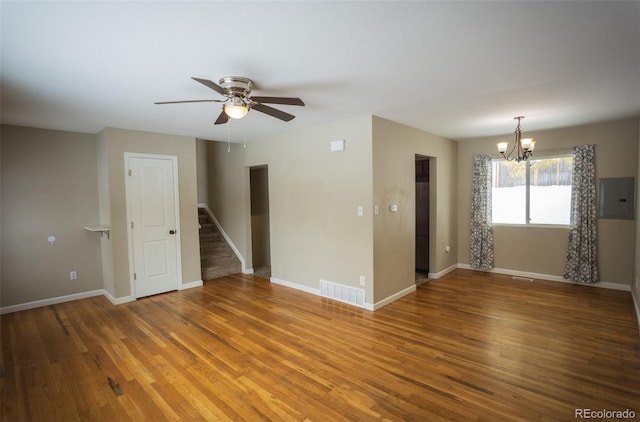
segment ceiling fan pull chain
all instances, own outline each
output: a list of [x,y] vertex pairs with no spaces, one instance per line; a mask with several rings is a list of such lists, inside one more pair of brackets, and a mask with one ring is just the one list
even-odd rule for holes
[[229,153],[231,151],[230,142],[230,130],[231,122],[229,122],[229,124],[227,126],[227,132],[228,144],[228,148],[227,152]]

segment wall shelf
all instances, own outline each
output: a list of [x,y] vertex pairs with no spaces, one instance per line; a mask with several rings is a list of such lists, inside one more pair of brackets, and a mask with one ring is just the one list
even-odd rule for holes
[[99,232],[101,237],[102,237],[103,234],[106,234],[108,239],[110,239],[110,227],[102,226],[85,226],[84,229],[93,232]]

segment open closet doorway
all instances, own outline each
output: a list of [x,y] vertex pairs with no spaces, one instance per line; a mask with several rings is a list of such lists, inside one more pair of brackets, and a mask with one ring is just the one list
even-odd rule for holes
[[266,166],[250,167],[250,190],[251,214],[252,263],[255,275],[269,279],[271,275],[270,244],[269,213],[269,197],[268,168]]
[[415,226],[415,262],[416,284],[423,284],[428,278],[430,264],[429,259],[430,251],[429,247],[430,239],[430,216],[429,212],[430,208],[430,188],[429,184],[430,164],[429,157],[415,155],[415,215],[416,219]]

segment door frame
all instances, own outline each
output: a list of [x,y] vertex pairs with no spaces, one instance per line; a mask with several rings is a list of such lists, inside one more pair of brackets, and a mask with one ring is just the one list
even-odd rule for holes
[[[417,161],[418,158],[427,160],[429,163],[429,247],[429,266],[428,277],[431,278],[434,273],[431,267],[435,266],[436,258],[436,241],[437,219],[436,215],[437,211],[436,205],[437,199],[437,157],[416,152],[413,155],[414,159],[413,162]],[[413,168],[412,166],[413,181],[412,185],[415,192],[415,187],[416,183],[415,178],[415,163]],[[415,259],[415,248],[414,251],[413,267],[412,271],[415,271],[416,262]],[[416,228],[414,222],[414,230],[413,234],[415,239]],[[416,198],[414,192],[414,208]],[[417,218],[414,211],[414,220]]]
[[176,282],[176,290],[180,290],[182,283],[181,237],[182,228],[180,222],[180,202],[179,198],[178,157],[173,155],[168,155],[141,153],[124,152],[124,159],[125,196],[126,208],[126,216],[127,238],[129,265],[129,276],[131,297],[137,300],[135,281],[134,276],[135,270],[133,233],[130,222],[132,221],[131,200],[131,192],[129,172],[130,166],[130,159],[135,158],[164,160],[168,160],[172,162],[174,187],[174,202],[176,225],[176,269],[177,273]]
[[253,165],[248,167],[249,195],[249,227],[248,234],[250,239],[249,246],[251,254],[251,266],[254,273],[257,268],[254,255],[254,244],[255,240],[254,235],[254,227],[252,210],[252,197],[255,187],[251,181],[251,172],[254,170],[258,170],[265,169],[267,177],[266,196],[268,204],[267,210],[268,226],[267,224],[268,237],[269,259],[269,267],[271,267],[271,253],[272,249],[271,244],[271,203],[269,195],[270,195],[270,173],[268,164],[261,164],[259,165]]

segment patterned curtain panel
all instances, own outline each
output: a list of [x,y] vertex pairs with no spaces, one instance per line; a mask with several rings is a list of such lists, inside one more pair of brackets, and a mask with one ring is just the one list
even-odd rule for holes
[[470,264],[472,268],[487,271],[494,268],[494,241],[492,223],[491,219],[492,213],[491,182],[492,184],[492,164],[490,155],[475,155],[473,158],[473,178],[471,212]]
[[596,252],[597,248],[596,226],[597,222],[596,211],[595,145],[575,146],[573,156],[573,180],[571,196],[570,234],[564,275],[564,279],[582,283],[593,283],[598,281],[597,260]]

